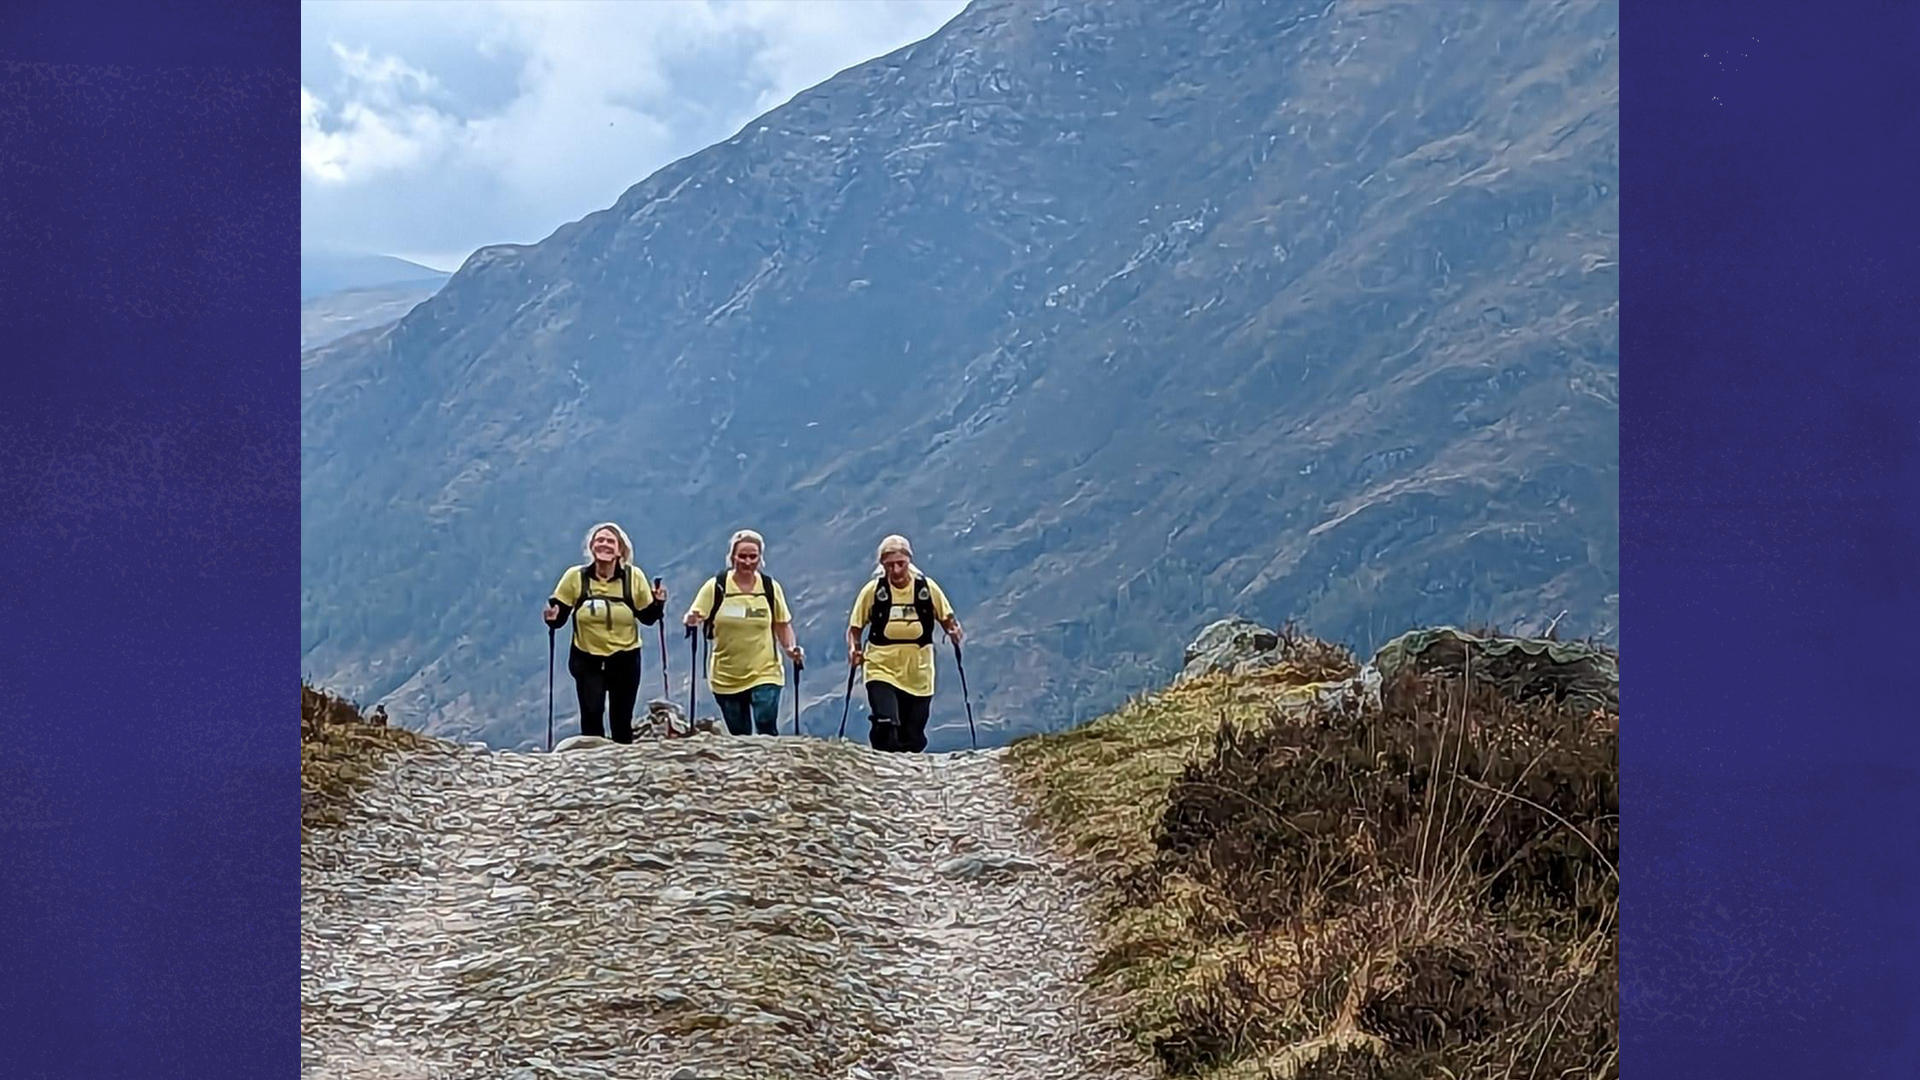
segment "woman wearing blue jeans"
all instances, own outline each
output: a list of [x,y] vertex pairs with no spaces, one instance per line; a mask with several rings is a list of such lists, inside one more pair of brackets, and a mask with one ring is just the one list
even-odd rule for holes
[[804,654],[794,636],[791,613],[780,585],[760,572],[764,542],[758,533],[744,529],[734,534],[729,545],[729,568],[702,585],[684,619],[686,626],[701,627],[713,644],[708,683],[730,732],[734,735],[777,735],[780,692],[784,684],[784,671],[775,645],[797,664],[804,664]]

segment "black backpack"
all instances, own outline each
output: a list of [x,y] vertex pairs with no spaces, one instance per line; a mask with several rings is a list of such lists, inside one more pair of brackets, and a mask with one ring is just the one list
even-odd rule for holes
[[913,602],[920,625],[919,638],[911,641],[895,641],[885,637],[884,632],[891,615],[893,604],[893,590],[885,576],[878,577],[868,622],[868,647],[879,645],[907,645],[926,646],[931,644],[936,623],[931,591],[923,574],[915,573],[912,587]]
[[[617,567],[617,573],[621,586],[621,600],[633,614],[635,622],[636,644],[638,640],[640,621],[640,608],[634,603],[631,593],[632,567],[620,563]],[[595,597],[590,593],[588,575],[591,570],[591,564],[585,564],[575,568],[578,579],[578,594],[569,617],[577,623],[580,609],[591,599],[611,600],[607,597]],[[611,629],[611,611],[610,606],[607,613],[607,626]]]
[[[714,619],[726,595],[727,580],[731,575],[727,569],[717,573],[714,579],[713,601],[706,614],[704,624],[704,634],[710,641],[713,636],[713,625]],[[762,587],[762,593],[749,595],[763,595],[768,603],[770,618],[775,610],[774,597],[775,580],[762,571],[759,576]]]

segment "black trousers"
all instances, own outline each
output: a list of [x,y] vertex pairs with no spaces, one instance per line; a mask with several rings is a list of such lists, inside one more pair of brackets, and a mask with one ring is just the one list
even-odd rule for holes
[[889,683],[868,680],[866,687],[870,708],[870,743],[876,751],[920,753],[927,747],[926,729],[930,711],[931,697],[910,694]]
[[613,742],[632,743],[632,719],[641,679],[641,652],[638,648],[602,657],[587,653],[571,645],[567,669],[575,681],[580,712],[581,734],[602,737],[602,718],[611,702],[610,717]]

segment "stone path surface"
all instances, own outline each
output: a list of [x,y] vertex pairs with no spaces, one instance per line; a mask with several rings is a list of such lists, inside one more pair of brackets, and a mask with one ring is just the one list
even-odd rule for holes
[[346,826],[311,833],[302,848],[302,1075],[311,1078],[505,1078],[509,1080],[687,1080],[728,1077],[963,1080],[1158,1076],[1081,990],[1091,957],[1090,884],[1032,828],[998,751],[933,756],[884,755],[843,741],[696,736],[546,754],[496,753],[449,745],[396,758],[358,798]]

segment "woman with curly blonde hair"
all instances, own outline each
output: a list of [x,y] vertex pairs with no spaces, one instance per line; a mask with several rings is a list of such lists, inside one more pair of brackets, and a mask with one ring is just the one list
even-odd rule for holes
[[633,546],[626,532],[615,522],[602,522],[589,529],[582,547],[587,562],[567,569],[553,589],[544,611],[547,625],[556,630],[571,618],[573,624],[567,669],[575,680],[582,736],[602,736],[602,715],[610,713],[612,739],[619,744],[632,742],[632,719],[641,679],[641,626],[659,622],[667,597],[664,587],[656,589],[633,560]]

